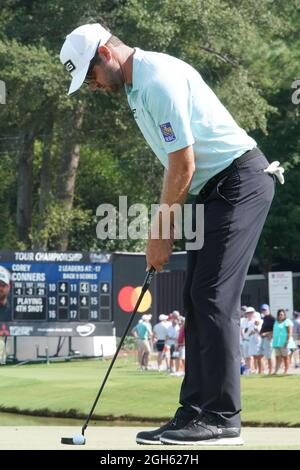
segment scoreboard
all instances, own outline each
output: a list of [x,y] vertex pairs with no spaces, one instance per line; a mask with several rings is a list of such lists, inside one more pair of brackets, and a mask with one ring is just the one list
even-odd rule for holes
[[11,274],[11,288],[9,301],[12,322],[36,321],[45,322],[112,322],[112,266],[109,255],[94,253],[83,253],[25,252],[1,252],[0,265],[8,269]]

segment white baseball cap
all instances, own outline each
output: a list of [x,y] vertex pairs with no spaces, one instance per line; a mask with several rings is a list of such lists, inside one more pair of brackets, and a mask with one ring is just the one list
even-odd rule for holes
[[105,45],[112,35],[109,31],[102,27],[99,23],[83,25],[72,31],[66,38],[60,52],[60,59],[67,71],[71,73],[72,80],[68,93],[69,95],[79,89],[84,81],[91,61],[95,55],[97,47]]
[[0,267],[0,281],[1,281],[7,285],[11,284],[10,283],[10,275],[9,271],[5,268],[1,266]]
[[146,321],[149,320],[150,321],[152,317],[152,315],[150,314],[145,314],[143,315],[142,316],[142,320]]
[[159,321],[164,321],[168,319],[168,316],[164,314],[160,314],[159,317]]
[[249,308],[248,306],[245,313],[255,313],[255,309],[253,307],[249,306]]

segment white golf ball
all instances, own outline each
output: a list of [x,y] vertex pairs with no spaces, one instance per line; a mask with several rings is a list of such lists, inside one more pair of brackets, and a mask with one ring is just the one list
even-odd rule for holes
[[83,445],[85,442],[85,438],[82,434],[78,434],[73,437],[73,441],[75,445]]

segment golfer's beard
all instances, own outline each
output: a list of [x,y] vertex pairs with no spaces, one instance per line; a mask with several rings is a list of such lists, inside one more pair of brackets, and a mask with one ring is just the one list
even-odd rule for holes
[[110,81],[105,87],[105,89],[106,91],[116,93],[120,91],[123,87],[124,86],[123,83],[113,80],[115,81]]
[[107,91],[115,92],[119,92],[124,86],[124,85],[123,81],[121,77],[118,73],[109,71],[107,74],[107,85],[104,87],[107,88]]
[[109,91],[116,93],[120,91],[123,87],[123,84],[115,84],[111,86],[111,90]]

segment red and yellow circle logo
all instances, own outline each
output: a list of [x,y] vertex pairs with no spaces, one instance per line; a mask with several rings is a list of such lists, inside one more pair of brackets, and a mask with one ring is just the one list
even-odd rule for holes
[[[141,285],[137,287],[129,286],[125,286],[121,288],[118,294],[118,302],[119,306],[123,311],[127,312],[131,312],[133,311],[142,289]],[[151,306],[152,302],[152,297],[150,292],[147,290],[137,311],[143,313],[147,311]]]

